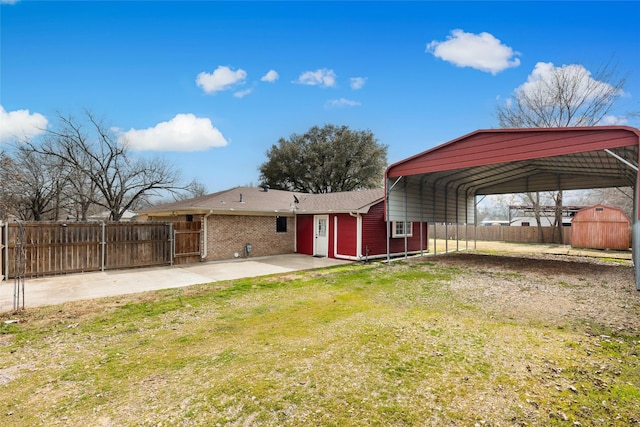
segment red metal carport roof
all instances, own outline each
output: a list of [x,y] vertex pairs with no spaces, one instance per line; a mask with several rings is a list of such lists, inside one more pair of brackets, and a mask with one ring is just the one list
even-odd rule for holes
[[435,183],[439,185],[472,189],[475,194],[498,194],[531,191],[582,189],[625,186],[635,186],[637,172],[622,161],[638,166],[638,148],[640,144],[640,132],[637,128],[618,126],[601,127],[502,129],[479,130],[436,147],[391,165],[386,172],[386,178],[421,175],[423,184]]

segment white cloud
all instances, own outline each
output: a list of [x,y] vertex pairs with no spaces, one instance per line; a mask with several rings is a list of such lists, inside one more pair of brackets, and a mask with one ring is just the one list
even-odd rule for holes
[[367,78],[357,77],[354,77],[350,78],[350,85],[351,89],[356,90],[361,89],[364,85],[366,82]]
[[469,67],[493,74],[494,75],[510,67],[516,67],[520,65],[520,60],[514,57],[520,54],[512,49],[512,48],[501,43],[501,41],[490,34],[485,32],[478,34],[467,33],[459,29],[451,31],[451,36],[448,36],[446,41],[433,41],[427,44],[427,52],[432,54],[436,57],[451,63],[459,67]]
[[[570,82],[577,85],[574,89],[573,99],[578,102],[587,101],[602,97],[605,94],[616,91],[609,83],[596,80],[591,76],[591,72],[579,64],[562,65],[561,67],[556,67],[551,63],[540,62],[535,65],[534,69],[528,77],[526,82],[517,88],[515,91],[530,96],[538,95],[547,92],[547,98],[551,100],[555,99],[556,94],[551,92],[555,90],[557,81],[566,82]],[[625,95],[621,91],[620,95]]]
[[606,126],[620,126],[625,125],[628,123],[628,119],[625,117],[621,117],[610,115],[603,117],[599,124],[597,125]]
[[203,89],[207,93],[213,93],[229,89],[236,85],[245,83],[247,75],[246,71],[239,69],[235,71],[226,66],[220,66],[212,73],[200,72],[196,79],[197,85]]
[[141,130],[132,129],[128,131],[120,133],[119,142],[128,144],[133,149],[143,151],[200,151],[215,147],[222,147],[228,144],[221,132],[213,126],[209,118],[199,118],[192,114],[177,114],[174,118],[166,122],[161,122],[154,127]]
[[244,90],[235,92],[233,95],[234,97],[238,98],[242,98],[248,95],[253,92],[253,88],[249,88]]
[[325,107],[326,109],[335,108],[341,108],[359,106],[361,105],[361,103],[351,100],[344,98],[339,98],[341,99],[336,99],[330,100],[325,103]]
[[24,138],[28,139],[34,137],[43,133],[48,123],[46,117],[38,113],[30,113],[29,110],[19,110],[8,112],[0,105],[0,142],[6,142],[15,138],[17,139]]
[[274,70],[269,70],[261,79],[261,81],[266,82],[272,83],[279,79],[279,74]]
[[329,69],[324,68],[314,71],[307,71],[302,73],[299,77],[296,83],[307,85],[315,86],[330,87],[335,86],[336,80],[336,75],[334,71]]

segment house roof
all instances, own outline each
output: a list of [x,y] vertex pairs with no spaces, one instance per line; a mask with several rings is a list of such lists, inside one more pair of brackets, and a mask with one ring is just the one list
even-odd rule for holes
[[379,202],[384,201],[384,189],[380,188],[378,189],[373,189],[345,192],[339,192],[320,194],[306,194],[302,196],[296,212],[301,213],[340,212],[350,212],[367,213],[370,207]]
[[303,213],[326,213],[353,212],[366,213],[372,205],[384,200],[384,189],[379,189],[320,194],[313,194],[270,189],[266,192],[263,188],[255,187],[237,187],[199,197],[161,205],[146,209],[142,213],[153,216],[168,216],[184,214],[206,214],[211,213],[224,214],[269,215]]
[[[92,215],[88,216],[89,221],[90,220],[106,220],[110,218],[111,212],[109,211],[102,211],[102,212]],[[136,213],[132,211],[127,209],[123,213],[121,217],[121,220],[132,219],[138,215]]]

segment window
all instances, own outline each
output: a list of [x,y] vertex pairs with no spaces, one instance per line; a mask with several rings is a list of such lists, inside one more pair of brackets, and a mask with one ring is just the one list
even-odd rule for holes
[[187,214],[186,217],[186,222],[193,222],[194,216],[190,214]]
[[276,216],[276,232],[280,233],[281,232],[287,232],[287,217]]
[[[401,221],[397,222],[393,221],[392,224],[392,237],[412,237],[412,222],[406,222],[406,223]],[[405,228],[406,225],[406,230]]]

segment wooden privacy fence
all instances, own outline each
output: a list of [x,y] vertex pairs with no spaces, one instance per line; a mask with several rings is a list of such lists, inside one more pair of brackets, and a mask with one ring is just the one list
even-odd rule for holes
[[16,266],[17,251],[21,251],[26,264],[24,270],[25,277],[34,277],[47,275],[149,266],[173,264],[173,228],[171,223],[67,223],[18,222],[1,224],[0,251],[2,255],[0,262],[0,270],[5,279],[14,277]]
[[[521,243],[539,243],[538,226],[479,226],[475,227],[472,225],[467,226],[451,224],[447,226],[443,224],[436,224],[435,229],[435,235],[437,239],[481,240],[488,241],[499,241]],[[542,227],[542,242],[547,243],[558,243],[557,229],[552,237],[553,228],[546,226]],[[564,226],[562,231],[563,237],[562,245],[571,245],[571,226]],[[429,237],[433,239],[434,233],[434,224],[429,224]]]

